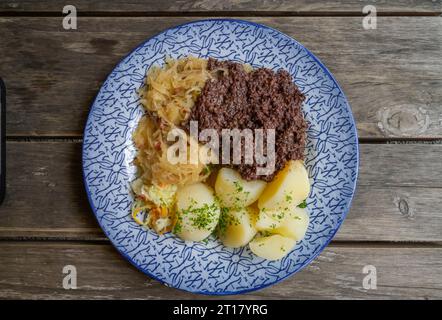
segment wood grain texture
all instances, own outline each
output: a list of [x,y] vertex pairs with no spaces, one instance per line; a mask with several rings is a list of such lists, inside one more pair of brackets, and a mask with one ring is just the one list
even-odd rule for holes
[[[440,61],[442,26],[441,17],[379,17],[377,30],[363,30],[361,17],[256,17],[247,19],[274,27],[297,39],[312,51],[326,64],[336,77],[350,101],[356,119],[359,134],[362,139],[417,138],[442,138],[442,65]],[[61,18],[26,18],[2,17],[0,21],[0,50],[3,54],[0,64],[0,74],[5,80],[8,90],[8,106],[7,131],[9,136],[80,136],[91,104],[102,82],[119,60],[145,39],[169,27],[195,19],[191,18],[120,17],[117,24],[114,18],[79,18],[78,31],[66,31],[62,29]]]
[[[378,11],[386,13],[434,13],[441,12],[441,0],[423,0],[366,1],[362,2],[357,0],[341,1],[335,0],[331,1],[285,0],[225,0],[221,1],[201,0],[177,0],[156,1],[152,0],[134,0],[130,1],[116,0],[109,1],[103,0],[98,1],[76,0],[75,5],[79,12],[104,12],[109,13],[118,12],[171,13],[206,13],[221,12],[225,14],[229,12],[261,13],[265,12],[278,13],[349,13],[361,13],[363,6],[369,4],[376,5]],[[10,0],[0,2],[0,12],[60,12],[67,3],[60,0],[45,0],[41,1],[23,0]]]
[[[214,297],[192,294],[166,287],[158,282],[150,279],[129,264],[110,245],[67,243],[16,243],[0,242],[0,298],[35,299],[134,299],[205,299]],[[278,284],[258,291],[242,295],[242,299],[349,299],[442,299],[442,279],[439,272],[442,267],[442,248],[404,248],[362,247],[350,248],[330,246],[314,261],[302,271]],[[63,275],[62,270],[65,265],[75,265],[78,277],[76,290],[65,290],[62,286]],[[374,265],[377,270],[377,290],[364,290],[362,283],[364,277],[363,268],[367,265]]]
[[[357,191],[351,210],[336,239],[343,241],[416,241],[436,242],[442,241],[442,222],[441,217],[442,197],[442,176],[436,173],[442,172],[442,145],[390,144],[369,144],[360,146],[361,167]],[[0,238],[7,239],[34,238],[98,240],[105,239],[97,224],[89,207],[83,185],[81,166],[81,144],[72,142],[9,142],[7,146],[8,150],[7,169],[7,192],[4,204],[0,208]]]

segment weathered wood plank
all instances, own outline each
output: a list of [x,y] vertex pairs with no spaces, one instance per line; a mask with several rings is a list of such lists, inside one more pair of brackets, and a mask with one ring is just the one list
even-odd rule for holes
[[[315,53],[332,71],[342,86],[352,106],[361,138],[390,138],[395,137],[442,138],[442,94],[442,65],[439,58],[442,47],[442,26],[440,17],[382,17],[378,19],[378,30],[363,30],[361,17],[297,17],[257,18],[247,18],[274,27],[294,37]],[[80,136],[91,104],[103,80],[121,58],[142,41],[168,27],[192,20],[192,18],[157,18],[149,17],[127,18],[79,18],[77,31],[63,31],[60,18],[24,18],[2,17],[0,21],[0,52],[4,53],[0,62],[0,75],[5,79],[8,89],[8,106],[7,131],[10,136],[21,135]]]
[[[69,243],[16,243],[0,242],[0,298],[33,299],[132,299],[198,299],[211,297],[192,294],[166,287],[138,271],[127,262],[109,245],[100,245]],[[442,248],[410,248],[358,247],[354,248],[329,246],[313,263],[297,274],[274,286],[258,291],[242,295],[243,299],[311,299],[315,298],[330,299],[442,299],[442,279],[439,272],[442,267]],[[65,265],[75,265],[78,277],[76,290],[65,290],[62,286],[63,275],[62,270]],[[362,268],[367,265],[374,265],[377,270],[377,290],[364,290],[362,282],[365,275]]]
[[[299,0],[295,1],[285,0],[263,0],[259,1],[247,0],[235,0],[213,1],[200,0],[184,1],[178,1],[170,0],[164,1],[146,0],[139,0],[125,1],[121,0],[105,1],[96,1],[78,0],[74,2],[78,11],[91,12],[119,12],[178,13],[200,13],[221,12],[225,14],[229,12],[233,12],[258,13],[262,12],[283,13],[302,13],[306,12],[321,13],[346,13],[350,12],[361,13],[363,5],[372,4],[376,6],[379,12],[408,13],[433,13],[441,12],[441,2],[437,0],[418,1],[414,0],[376,1],[366,1],[362,2],[357,0],[343,1],[317,1]],[[66,3],[60,0],[46,0],[40,1],[22,0],[0,2],[0,12],[60,12]]]
[[[442,222],[440,218],[442,203],[442,176],[436,173],[442,172],[442,145],[434,145],[384,144],[380,145],[361,145],[361,162],[359,183],[352,208],[343,226],[336,239],[344,241],[422,241],[433,242],[442,241]],[[70,142],[9,142],[7,158],[7,192],[5,201],[0,208],[0,238],[14,239],[27,238],[78,239],[105,239],[97,224],[89,207],[83,187],[81,168],[81,144]]]
[[83,237],[104,238],[89,207],[83,184],[81,152],[81,143],[66,143],[60,142],[48,143],[7,142],[7,190],[4,202],[0,208],[0,234],[7,236],[31,237],[60,236],[68,238],[73,235]]
[[442,201],[441,197],[442,189],[438,188],[414,187],[383,187],[381,183],[379,186],[358,186],[351,210],[334,240],[381,241],[442,241],[442,226],[436,221],[440,220]]

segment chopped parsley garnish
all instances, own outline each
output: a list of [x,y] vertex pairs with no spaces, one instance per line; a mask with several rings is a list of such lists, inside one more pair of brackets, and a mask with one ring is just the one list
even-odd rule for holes
[[182,217],[180,216],[178,216],[174,227],[173,229],[173,233],[180,233],[182,229]]
[[230,225],[236,225],[240,224],[240,221],[230,213],[230,209],[222,206],[220,216],[217,227],[218,234],[224,235],[227,229]]
[[205,203],[203,207],[191,209],[192,213],[194,216],[190,218],[192,225],[199,229],[206,229],[209,225],[213,223],[216,216],[217,211],[217,207],[215,203],[214,203],[210,205],[206,204]]
[[199,229],[207,229],[216,219],[218,208],[216,203],[210,204],[212,205],[206,204],[198,208],[194,207],[195,203],[193,200],[192,203],[187,209],[179,211],[177,214],[177,220],[174,227],[173,232],[178,234],[182,229],[182,220],[185,215],[191,214],[189,219],[191,224],[195,227]]
[[268,231],[261,231],[260,233],[262,237],[266,237],[272,235],[272,233]]
[[232,182],[234,183],[235,187],[237,192],[242,192],[244,189],[242,185],[237,181]]
[[285,198],[288,203],[289,201],[289,204],[292,200],[293,199],[291,195],[287,194]]
[[302,208],[306,208],[307,206],[306,199],[304,199],[302,203],[301,203],[296,207]]
[[283,212],[276,212],[278,213],[274,213],[273,212],[272,217],[278,220],[282,220],[285,216],[285,213]]

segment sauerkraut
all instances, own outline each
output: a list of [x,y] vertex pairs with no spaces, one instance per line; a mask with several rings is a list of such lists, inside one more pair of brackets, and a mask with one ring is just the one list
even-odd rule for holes
[[[209,173],[204,163],[200,162],[193,164],[188,162],[173,164],[167,159],[167,150],[172,143],[167,141],[167,134],[172,127],[164,122],[160,119],[156,119],[145,115],[140,121],[134,135],[134,142],[138,150],[135,160],[135,163],[140,170],[140,176],[145,183],[151,183],[160,186],[173,184],[179,186],[204,180]],[[190,152],[187,153],[190,157]]]
[[194,57],[189,57],[176,60],[167,59],[163,68],[155,66],[150,69],[147,75],[146,84],[140,91],[141,102],[146,110],[154,113],[167,122],[174,125],[179,125],[187,118],[206,81],[211,77],[207,67],[207,60]]
[[[145,84],[139,91],[141,102],[146,111],[133,135],[133,139],[138,151],[134,162],[139,170],[139,176],[132,186],[136,199],[132,208],[132,216],[138,224],[152,228],[159,233],[170,231],[175,218],[173,207],[169,202],[158,203],[158,199],[173,199],[177,187],[201,181],[207,178],[210,172],[205,164],[199,161],[195,163],[188,162],[172,164],[168,159],[167,150],[174,142],[167,141],[167,135],[171,130],[176,128],[187,119],[194,104],[206,82],[211,76],[207,69],[207,60],[191,57],[176,60],[168,59],[163,67],[153,67],[148,71]],[[191,140],[186,133],[187,141]]]

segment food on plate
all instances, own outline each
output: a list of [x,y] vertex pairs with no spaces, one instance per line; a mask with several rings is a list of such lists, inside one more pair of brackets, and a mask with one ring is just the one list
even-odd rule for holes
[[[170,209],[173,204],[177,187],[174,185],[165,185],[161,187],[154,185],[145,185],[140,177],[132,182],[132,190],[136,196],[136,200],[132,207],[132,218],[139,224],[153,229],[160,234],[170,231],[173,223],[173,215]],[[149,214],[145,213],[149,210]]]
[[290,214],[286,215],[280,224],[270,232],[274,233],[279,234],[286,237],[292,238],[297,241],[299,241],[303,239],[306,233],[308,227],[309,221],[309,216],[305,208],[301,208],[295,207]]
[[265,236],[256,238],[249,243],[249,247],[253,253],[262,258],[269,260],[277,260],[282,258],[288,254],[294,247],[296,243],[294,239],[275,234],[276,235]]
[[283,212],[292,207],[299,205],[308,195],[310,191],[310,185],[307,171],[304,166],[302,161],[298,160],[297,161],[289,160],[286,165],[266,187],[258,200],[258,205],[261,210],[278,210]]
[[241,247],[247,245],[253,238],[257,232],[255,225],[257,217],[257,212],[256,208],[250,207],[242,208],[238,210],[224,210],[222,219],[225,220],[220,222],[219,235],[220,239],[225,246],[233,248]]
[[277,216],[278,216],[278,212],[276,212],[272,213],[261,210],[260,209],[257,221],[255,226],[258,231],[270,231],[275,229],[279,227],[284,219],[278,219]]
[[133,136],[134,143],[138,150],[138,152],[134,161],[140,172],[140,178],[147,183],[158,185],[183,185],[204,180],[208,175],[207,166],[201,162],[195,163],[169,163],[167,156],[167,151],[171,144],[167,139],[168,132],[175,127],[161,118],[155,118],[145,115],[141,119],[139,124]]
[[213,190],[205,184],[201,183],[190,184],[179,189],[176,195],[176,223],[174,227],[174,231],[181,239],[189,241],[200,241],[206,239],[214,230],[218,223],[220,212],[220,208],[215,198]]
[[[306,200],[310,192],[308,173],[303,163],[307,124],[304,118],[301,105],[305,98],[293,81],[289,73],[284,70],[273,71],[266,68],[254,68],[248,65],[230,61],[187,57],[178,59],[167,58],[163,66],[151,67],[147,73],[145,85],[138,90],[141,103],[145,111],[132,137],[137,151],[134,162],[138,170],[137,178],[130,184],[135,198],[132,207],[132,217],[141,226],[161,234],[171,232],[185,241],[205,241],[211,236],[217,236],[224,246],[231,248],[249,247],[253,254],[265,259],[274,260],[283,258],[293,249],[297,241],[301,241],[308,229],[309,219]],[[213,145],[224,146],[225,131],[237,133],[262,132],[261,146],[247,136],[228,136],[229,144],[220,152],[212,150]],[[210,130],[214,137],[197,135],[191,127],[196,122],[199,130]],[[171,161],[171,156],[184,152],[179,161]],[[274,142],[274,158],[271,149],[262,147]],[[266,163],[272,170],[260,171]],[[249,158],[247,151],[253,151],[253,156]]]
[[211,76],[207,66],[207,60],[194,57],[187,57],[189,58],[175,60],[173,59],[166,59],[164,67],[153,66],[148,72],[146,82],[146,87],[139,91],[141,102],[146,109],[170,124],[179,125],[182,121],[186,120],[196,100],[200,94],[206,82]]
[[[282,68],[276,72],[267,68],[250,69],[239,63],[228,61],[221,61],[209,58],[207,68],[213,75],[203,88],[200,95],[190,113],[189,117],[185,123],[186,127],[192,120],[197,121],[200,129],[214,129],[220,134],[223,129],[275,129],[275,170],[271,173],[259,176],[256,169],[258,165],[256,160],[251,164],[243,163],[233,166],[245,180],[255,180],[259,179],[268,182],[272,181],[277,172],[283,168],[288,160],[298,160],[304,158],[305,141],[307,124],[303,115],[301,105],[305,97],[294,83],[290,74]],[[243,151],[247,146],[247,142],[242,140]],[[264,141],[268,136],[264,134]]]
[[218,173],[215,185],[216,192],[223,206],[228,207],[246,207],[255,202],[263,191],[266,185],[266,182],[259,180],[248,181],[241,178],[240,174],[231,168],[221,168]]

